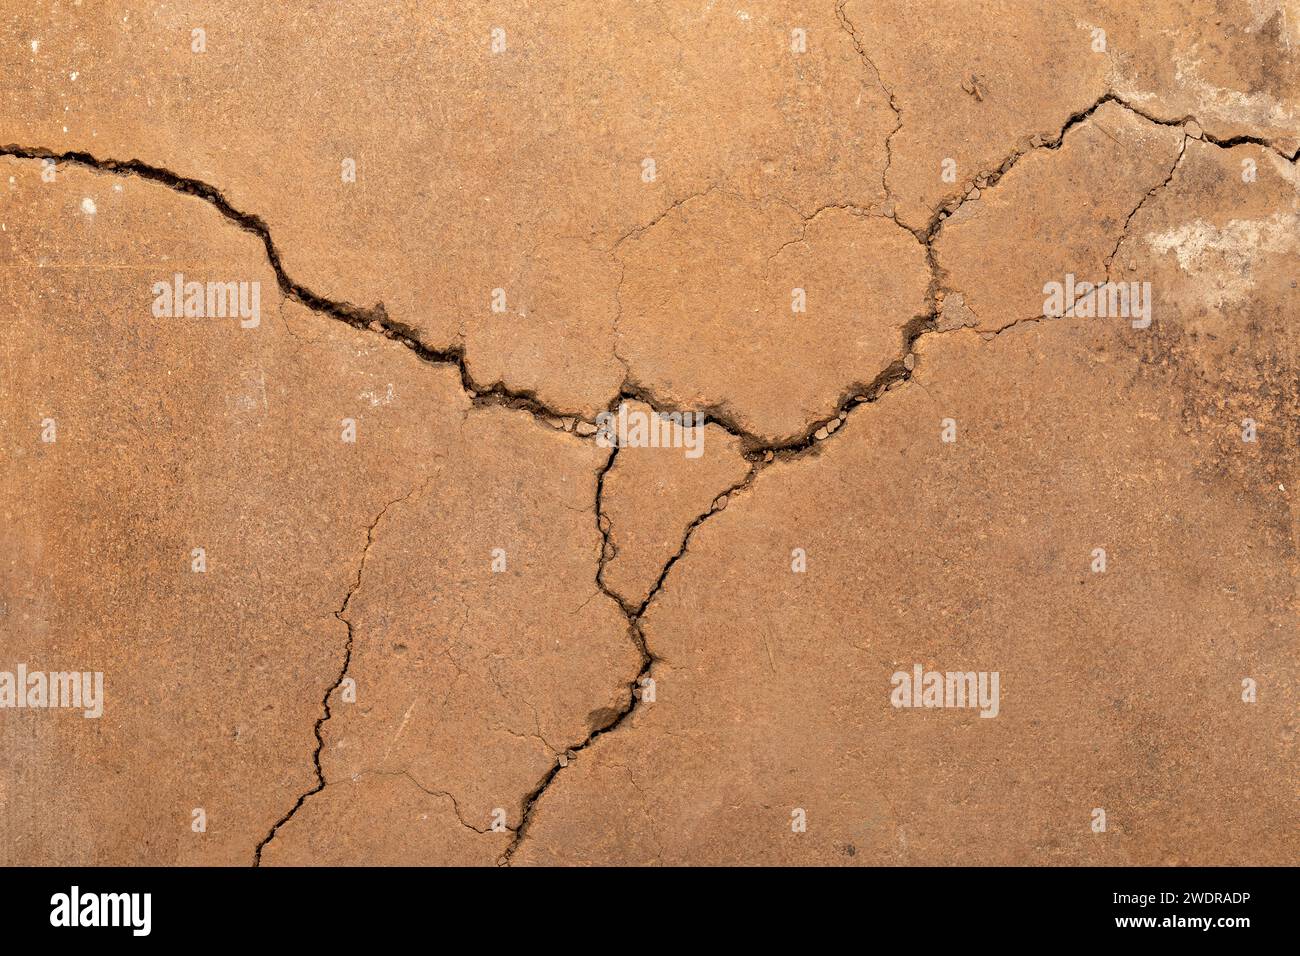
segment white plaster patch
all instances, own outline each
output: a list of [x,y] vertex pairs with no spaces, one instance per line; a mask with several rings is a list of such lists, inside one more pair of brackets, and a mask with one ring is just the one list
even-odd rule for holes
[[1160,255],[1174,254],[1182,271],[1198,278],[1205,298],[1216,307],[1241,301],[1248,296],[1256,281],[1254,267],[1262,255],[1300,253],[1300,212],[1278,212],[1265,219],[1233,219],[1220,227],[1201,218],[1160,233],[1149,233],[1144,237],[1149,246]]
[[368,389],[361,392],[358,397],[363,400],[368,401],[372,407],[391,404],[395,399],[395,392],[393,384],[389,383],[382,394],[378,394],[373,390]]
[[1223,122],[1239,124],[1245,122],[1257,126],[1284,128],[1292,126],[1296,120],[1296,111],[1266,92],[1246,93],[1239,90],[1220,88],[1209,83],[1201,77],[1199,70],[1202,60],[1179,56],[1175,61],[1176,69],[1175,78],[1181,90],[1190,95],[1197,105],[1196,113],[1203,125],[1208,118],[1215,118]]

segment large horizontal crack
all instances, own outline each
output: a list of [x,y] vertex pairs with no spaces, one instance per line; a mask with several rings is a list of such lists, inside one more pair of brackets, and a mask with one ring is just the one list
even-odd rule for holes
[[[359,330],[380,334],[403,345],[428,364],[456,366],[463,389],[477,405],[502,405],[522,409],[549,423],[583,418],[570,410],[551,407],[531,389],[512,388],[499,381],[487,385],[473,379],[461,344],[439,349],[421,341],[418,330],[389,316],[382,302],[368,308],[323,296],[290,278],[264,218],[236,208],[219,189],[207,183],[137,159],[103,159],[83,151],[59,151],[10,144],[0,148],[0,156],[75,165],[105,173],[138,177],[208,202],[229,221],[260,239],[283,296]],[[767,453],[798,453],[815,445],[817,433],[844,412],[898,379],[909,377],[900,371],[916,337],[935,321],[941,271],[933,255],[933,243],[944,221],[967,200],[963,194],[952,198],[935,210],[924,229],[911,229],[893,217],[893,221],[925,246],[932,275],[932,307],[928,315],[915,318],[904,331],[904,349],[901,357],[869,383],[856,383],[846,388],[832,414],[810,423],[803,433],[783,441],[769,442],[740,426],[734,414],[722,406],[694,409],[741,441],[748,456],[755,459]],[[1155,124],[1183,128],[1198,121],[1191,114],[1177,119],[1162,118],[1135,106],[1113,92],[1107,92],[1086,108],[1069,116],[1055,136],[1012,151],[998,166],[973,178],[986,182],[982,189],[991,188],[1026,154],[1036,149],[1059,149],[1068,131],[1089,119],[1101,106],[1112,102]],[[606,408],[612,412],[625,400],[639,400],[662,412],[685,411],[657,398],[652,388],[627,377]],[[1293,164],[1300,158],[1300,148],[1289,154],[1267,138],[1250,135],[1218,138],[1201,128],[1200,138],[1223,149],[1247,143],[1269,148]],[[901,113],[874,63],[864,53],[840,3],[836,10],[842,26],[886,92],[901,124]],[[630,231],[624,238],[642,234],[678,207],[714,189],[712,185],[701,192],[684,197],[647,224]]]
[[[311,310],[365,332],[377,333],[410,349],[420,360],[432,365],[456,367],[462,388],[478,406],[503,406],[523,410],[551,426],[577,420],[594,423],[572,410],[550,406],[531,389],[512,388],[499,381],[487,385],[476,380],[470,372],[463,345],[435,348],[421,341],[418,330],[389,316],[382,302],[369,308],[322,296],[292,279],[286,271],[268,225],[260,216],[237,209],[220,190],[209,184],[136,159],[125,160],[103,159],[82,151],[55,151],[40,147],[0,146],[0,157],[70,164],[112,175],[134,176],[207,202],[234,225],[260,239],[283,296]],[[816,433],[853,404],[855,398],[875,387],[877,382],[850,385],[831,415],[811,422],[801,434],[773,443],[741,426],[734,413],[720,405],[682,410],[656,396],[652,388],[627,377],[605,409],[613,413],[624,400],[640,400],[659,412],[703,412],[711,422],[739,439],[750,457],[769,452],[798,452],[813,445]],[[700,194],[685,197],[648,224],[628,234],[640,234],[681,205],[715,188],[711,187]],[[591,434],[574,436],[591,439]]]

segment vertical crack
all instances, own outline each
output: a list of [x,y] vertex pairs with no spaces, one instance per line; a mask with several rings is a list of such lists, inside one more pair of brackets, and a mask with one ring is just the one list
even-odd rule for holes
[[858,37],[855,27],[848,17],[845,10],[848,0],[839,0],[835,9],[836,15],[842,30],[848,34],[859,57],[873,72],[881,89],[886,95],[890,109],[895,114],[895,126],[885,138],[884,147],[886,154],[886,162],[882,170],[881,179],[885,200],[889,199],[888,175],[892,164],[892,140],[903,126],[902,111],[893,92],[884,82],[882,73],[872,59],[867,54]]
[[686,552],[691,536],[704,521],[725,507],[730,497],[749,486],[763,466],[774,459],[770,456],[754,460],[745,478],[729,487],[716,497],[710,509],[696,517],[685,530],[680,548],[665,563],[647,597],[638,605],[632,604],[606,586],[603,580],[604,568],[617,552],[610,540],[611,523],[603,508],[604,480],[616,461],[620,449],[616,444],[609,457],[598,473],[595,506],[596,523],[602,537],[602,549],[596,576],[597,587],[616,603],[626,618],[629,637],[640,655],[640,667],[628,686],[627,702],[605,724],[592,730],[582,741],[566,749],[563,760],[559,759],[524,799],[521,819],[513,839],[498,861],[499,865],[509,865],[528,831],[537,803],[572,758],[587,748],[598,738],[619,728],[642,703],[642,682],[650,676],[657,658],[649,647],[640,623],[642,617],[660,591],[671,569]]
[[353,596],[360,587],[365,565],[374,541],[376,527],[392,506],[409,498],[416,492],[413,488],[404,495],[385,504],[367,529],[365,545],[354,578],[339,608],[333,612],[334,617],[346,626],[346,639],[341,668],[338,675],[325,692],[321,704],[322,712],[314,726],[315,746],[312,757],[316,781],[313,787],[299,796],[293,806],[275,823],[267,834],[256,846],[253,867],[260,867],[263,850],[274,838],[282,826],[295,815],[309,797],[322,791],[327,786],[321,763],[321,755],[324,745],[322,728],[332,715],[330,699],[345,679],[350,665],[354,643],[353,623],[345,616]]
[[1127,238],[1129,226],[1134,218],[1150,198],[1170,184],[1185,156],[1188,141],[1191,137],[1184,133],[1178,153],[1165,179],[1146,192],[1138,203],[1130,212],[1126,218],[1119,236],[1111,252],[1104,260],[1105,272],[1108,281],[1110,280],[1111,266],[1123,242]]

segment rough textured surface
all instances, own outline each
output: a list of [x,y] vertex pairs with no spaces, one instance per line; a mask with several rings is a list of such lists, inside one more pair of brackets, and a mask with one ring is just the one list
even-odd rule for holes
[[[420,789],[449,795],[465,827],[487,831],[499,806],[510,829],[519,825],[526,796],[566,747],[585,738],[606,712],[624,706],[640,662],[620,611],[594,584],[600,538],[589,513],[599,452],[592,443],[540,427],[525,413],[492,408],[470,410],[460,427],[466,446],[442,448],[439,463],[418,488],[390,505],[375,527],[360,579],[343,616],[354,635],[347,674],[357,683],[357,701],[324,724],[321,763],[328,788],[335,779],[356,781],[371,772],[406,773]],[[357,786],[319,812],[312,802],[272,844],[279,859],[310,863],[314,855],[298,850],[298,833],[333,828],[328,822],[338,803],[367,799],[368,787]],[[373,811],[365,824],[349,827],[352,863],[366,863],[387,844],[401,840],[405,825]],[[492,833],[457,856],[425,858],[430,863],[493,862],[506,846]],[[491,551],[499,548],[505,555],[505,572],[492,572]],[[479,474],[466,474],[464,460],[484,459]]]
[[[136,179],[68,169],[47,185],[35,163],[5,160],[7,211],[3,217],[6,294],[17,315],[5,336],[5,610],[7,654],[41,668],[103,670],[108,696],[101,720],[5,710],[7,740],[24,755],[3,790],[8,821],[30,819],[5,842],[11,860],[245,863],[299,796],[316,785],[312,725],[330,707],[320,759],[327,784],[370,772],[407,772],[420,786],[465,799],[467,817],[484,831],[498,805],[516,827],[524,799],[553,762],[553,750],[585,737],[590,712],[621,706],[639,663],[621,611],[595,584],[602,538],[589,512],[602,450],[505,407],[472,408],[452,367],[426,365],[401,345],[330,322],[268,293],[260,327],[241,330],[234,319],[152,318],[150,286],[159,274],[235,275],[275,287],[259,241],[224,222],[206,203]],[[366,811],[375,832],[351,825],[350,862],[365,862],[387,839],[405,839],[398,820]],[[493,833],[466,846],[459,835],[434,862],[494,862],[507,842]],[[304,805],[349,814],[348,797],[373,792],[410,804],[410,793],[355,786]],[[192,809],[206,810],[208,832],[187,840]],[[340,703],[337,684],[344,673],[357,682],[355,703]],[[57,442],[40,443],[41,421],[57,422]],[[191,572],[193,547],[206,549],[207,571]],[[456,821],[444,804],[431,801],[439,827]],[[344,418],[356,421],[356,443],[340,441]],[[494,547],[506,552],[506,572],[492,572]],[[444,719],[454,735],[433,732]]]
[[[0,337],[0,747],[0,863],[133,864],[1281,864],[1297,859],[1300,361],[1294,325],[1300,310],[1300,9],[1286,0],[782,2],[404,4],[390,11],[322,0],[84,4],[0,3],[0,301],[7,319]],[[999,675],[996,717],[972,707],[902,708],[891,684],[914,668]],[[601,441],[601,414],[621,407],[645,415],[705,412],[704,453]],[[7,702],[19,668],[103,673],[103,716]],[[258,319],[159,313],[157,288],[188,280],[258,284]],[[1047,316],[1048,288],[1067,280],[1126,283],[1121,313],[1097,317],[1078,287],[1064,319]]]

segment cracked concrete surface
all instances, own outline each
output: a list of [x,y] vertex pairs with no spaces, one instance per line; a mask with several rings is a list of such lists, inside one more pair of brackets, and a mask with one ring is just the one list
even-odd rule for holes
[[[1044,275],[1053,277],[1075,272],[1081,279],[1104,280],[1110,254],[1123,234],[1127,216],[1149,191],[1166,180],[1179,155],[1183,137],[1178,129],[1153,124],[1109,101],[1062,137],[1057,154],[1045,148],[1031,151],[977,199],[964,202],[947,221],[935,245],[936,259],[946,275],[945,288],[960,291],[980,330],[998,331],[1010,322],[1042,315]],[[990,260],[1006,264],[996,272],[986,267]]]
[[[753,466],[745,460],[741,440],[715,425],[705,425],[698,456],[690,457],[688,449],[673,447],[638,447],[629,445],[628,428],[616,427],[611,430],[618,447],[604,476],[599,510],[608,543],[600,581],[627,610],[644,605],[668,561],[679,551],[684,531],[697,516],[710,512],[720,497],[747,479]],[[651,415],[654,409],[644,403],[632,402],[627,405],[633,414]]]
[[[0,189],[0,292],[10,320],[3,335],[0,668],[103,671],[107,698],[99,720],[54,709],[0,709],[4,863],[186,864],[1289,863],[1297,856],[1297,466],[1300,87],[1300,9],[1290,2],[1000,2],[705,4],[408,5],[378,17],[329,2],[14,7],[0,32]],[[1000,713],[891,706],[891,675],[913,668],[1000,673]],[[154,285],[173,277],[260,284],[260,321],[157,315]],[[1149,282],[1152,319],[1044,316],[1045,282]],[[642,417],[704,411],[702,454],[600,432],[603,414],[622,408]]]

